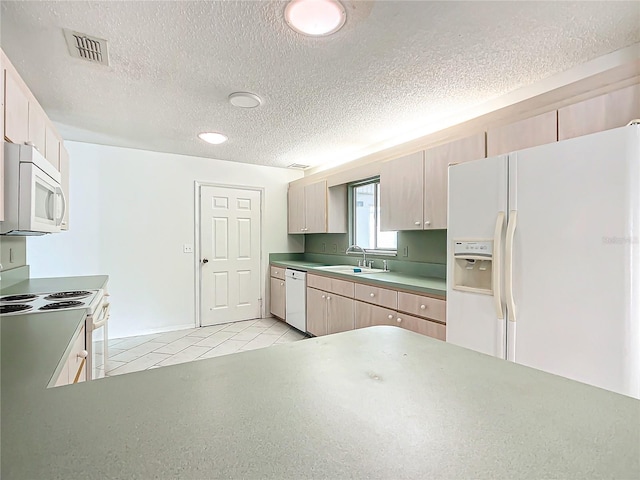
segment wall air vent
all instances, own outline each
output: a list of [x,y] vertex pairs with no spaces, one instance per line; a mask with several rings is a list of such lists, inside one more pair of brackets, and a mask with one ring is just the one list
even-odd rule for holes
[[85,60],[94,63],[107,66],[109,65],[108,48],[107,41],[105,40],[67,29],[63,29],[70,55],[73,57]]
[[306,165],[294,163],[290,165],[286,168],[300,169],[305,170],[303,169],[309,168],[309,165]]

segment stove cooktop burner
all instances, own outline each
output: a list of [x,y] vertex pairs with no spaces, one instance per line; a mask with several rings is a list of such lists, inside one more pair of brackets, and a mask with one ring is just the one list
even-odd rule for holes
[[31,301],[36,298],[37,298],[37,295],[33,294],[22,294],[20,295],[10,295],[2,297],[0,297],[0,302],[27,302]]
[[59,300],[72,299],[83,298],[92,294],[88,291],[67,291],[65,292],[60,292],[51,294],[45,297],[46,300]]
[[0,305],[0,314],[6,314],[25,311],[30,310],[33,308],[31,305],[23,304],[10,304],[8,305]]
[[44,311],[49,310],[56,310],[77,307],[83,305],[83,302],[77,301],[65,301],[63,302],[56,302],[40,307],[38,310]]

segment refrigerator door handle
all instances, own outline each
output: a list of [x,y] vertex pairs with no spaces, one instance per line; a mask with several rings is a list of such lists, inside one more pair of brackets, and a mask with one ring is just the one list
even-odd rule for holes
[[494,296],[494,302],[496,313],[498,319],[504,319],[504,315],[502,305],[501,282],[501,263],[502,241],[502,234],[505,216],[505,212],[499,211],[497,216],[494,234],[494,249],[493,254],[492,277]]
[[516,323],[516,311],[513,293],[513,251],[514,239],[517,222],[517,210],[512,210],[509,214],[506,236],[505,261],[505,291],[507,299],[507,306],[509,310],[509,321]]

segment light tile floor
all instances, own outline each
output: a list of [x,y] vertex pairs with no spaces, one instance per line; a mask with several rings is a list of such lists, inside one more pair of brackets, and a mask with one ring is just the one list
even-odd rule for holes
[[281,321],[271,318],[251,320],[206,327],[109,340],[109,346],[106,376],[111,376],[224,355],[242,351],[268,347],[272,345],[291,342],[306,338],[305,335]]

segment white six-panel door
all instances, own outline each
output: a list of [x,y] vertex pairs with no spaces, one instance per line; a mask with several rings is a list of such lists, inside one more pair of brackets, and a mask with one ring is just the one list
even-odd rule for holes
[[260,314],[260,279],[261,195],[260,191],[214,186],[202,186],[200,196],[200,266],[201,270],[200,317],[202,326],[214,325],[228,322],[259,318]]

